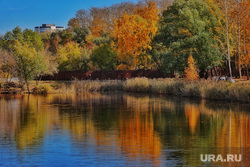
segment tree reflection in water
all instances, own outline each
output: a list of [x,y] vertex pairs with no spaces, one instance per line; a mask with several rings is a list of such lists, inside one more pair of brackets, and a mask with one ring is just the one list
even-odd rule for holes
[[[82,158],[88,154],[89,146],[93,151],[95,156],[100,154],[104,159],[121,158],[124,162],[135,165],[148,163],[147,165],[154,166],[171,165],[175,164],[182,165],[202,165],[198,158],[196,160],[190,152],[200,148],[205,149],[207,152],[216,150],[218,154],[225,155],[229,153],[228,148],[231,147],[241,148],[233,152],[247,154],[241,151],[244,148],[250,147],[250,115],[247,111],[250,106],[239,104],[220,103],[192,100],[178,99],[167,97],[136,96],[123,94],[112,94],[108,95],[95,93],[96,94],[69,95],[27,96],[0,96],[0,146],[15,146],[17,150],[35,150],[42,150],[46,145],[46,140],[49,136],[53,136],[60,132],[64,137],[69,136],[71,139],[69,145],[73,145],[73,151],[78,152],[77,156]],[[248,162],[243,161],[244,165],[248,165]],[[234,162],[230,165],[236,165]],[[5,153],[0,150],[1,154]]]

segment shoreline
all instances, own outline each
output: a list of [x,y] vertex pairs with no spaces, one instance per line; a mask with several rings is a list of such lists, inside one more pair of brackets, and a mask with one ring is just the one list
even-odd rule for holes
[[[77,93],[75,94],[90,92],[123,92],[137,94],[142,94],[167,95],[179,97],[202,99],[215,100],[231,102],[237,102],[250,103],[250,82],[240,82],[232,83],[221,81],[202,80],[194,81],[188,81],[181,79],[159,79],[138,78],[130,79],[125,81],[117,80],[105,80],[101,81],[93,80],[85,80],[59,81],[41,81],[37,87],[35,81],[31,81],[30,88],[32,94],[54,94]],[[0,89],[0,94],[26,94],[27,92],[24,87],[20,88],[15,88],[11,87],[6,90]]]

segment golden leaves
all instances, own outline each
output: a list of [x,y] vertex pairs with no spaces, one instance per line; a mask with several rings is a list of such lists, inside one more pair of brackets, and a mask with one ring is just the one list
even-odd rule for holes
[[116,41],[115,46],[118,51],[120,60],[123,65],[118,66],[118,69],[123,69],[125,68],[130,69],[134,69],[144,63],[139,61],[144,59],[138,59],[138,55],[144,55],[148,49],[152,49],[150,45],[153,37],[157,31],[156,23],[157,23],[159,18],[158,15],[159,10],[154,2],[150,2],[148,5],[141,8],[139,8],[135,11],[135,15],[131,15],[125,14],[119,19],[115,20],[113,30],[113,34]]
[[193,58],[191,54],[188,59],[188,67],[185,69],[185,73],[187,80],[197,80],[199,78],[198,69],[195,64],[195,60]]

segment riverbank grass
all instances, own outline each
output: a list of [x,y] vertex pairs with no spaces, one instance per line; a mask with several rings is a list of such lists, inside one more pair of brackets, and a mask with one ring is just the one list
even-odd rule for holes
[[[84,80],[62,81],[41,81],[37,87],[36,83],[33,81],[30,83],[32,92],[34,94],[46,94],[69,93],[99,92],[128,92],[139,93],[162,94],[186,97],[202,98],[206,99],[219,100],[250,102],[250,82],[246,81],[232,83],[220,81],[203,80],[193,81],[187,81],[183,79],[159,79],[138,78],[130,79],[125,81],[117,80],[107,80],[103,81],[93,80]],[[23,92],[26,92],[25,87],[23,87]]]

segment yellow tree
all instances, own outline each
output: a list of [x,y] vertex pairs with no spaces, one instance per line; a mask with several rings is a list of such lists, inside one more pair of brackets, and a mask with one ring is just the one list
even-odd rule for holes
[[158,22],[159,18],[158,13],[159,15],[159,10],[156,3],[152,1],[151,1],[149,2],[148,3],[148,4],[142,7],[140,7],[135,10],[135,14],[140,16],[145,19],[154,24]]
[[116,68],[121,69],[135,69],[141,66],[146,66],[145,60],[147,62],[151,59],[146,53],[145,55],[147,49],[151,49],[150,45],[153,38],[157,31],[157,23],[159,18],[158,15],[159,10],[154,2],[149,2],[147,6],[139,8],[135,11],[135,15],[124,14],[121,18],[114,21],[113,33],[115,40],[115,45],[118,51],[121,65]]
[[243,56],[241,56],[241,61],[240,61],[242,66],[246,68],[247,74],[247,78],[249,81],[249,75],[250,57],[250,3],[249,1],[247,2],[241,2],[242,14],[242,24],[243,22],[242,29],[243,43],[242,48],[243,52]]
[[199,78],[198,69],[195,64],[195,60],[193,58],[191,54],[188,59],[188,66],[185,70],[185,75],[188,81],[189,80],[197,80]]
[[70,71],[85,70],[87,69],[89,58],[90,60],[91,51],[85,48],[79,47],[81,46],[77,43],[73,42],[69,42],[63,46],[60,46],[58,52],[58,56],[57,60],[59,65],[59,70],[64,71]]

